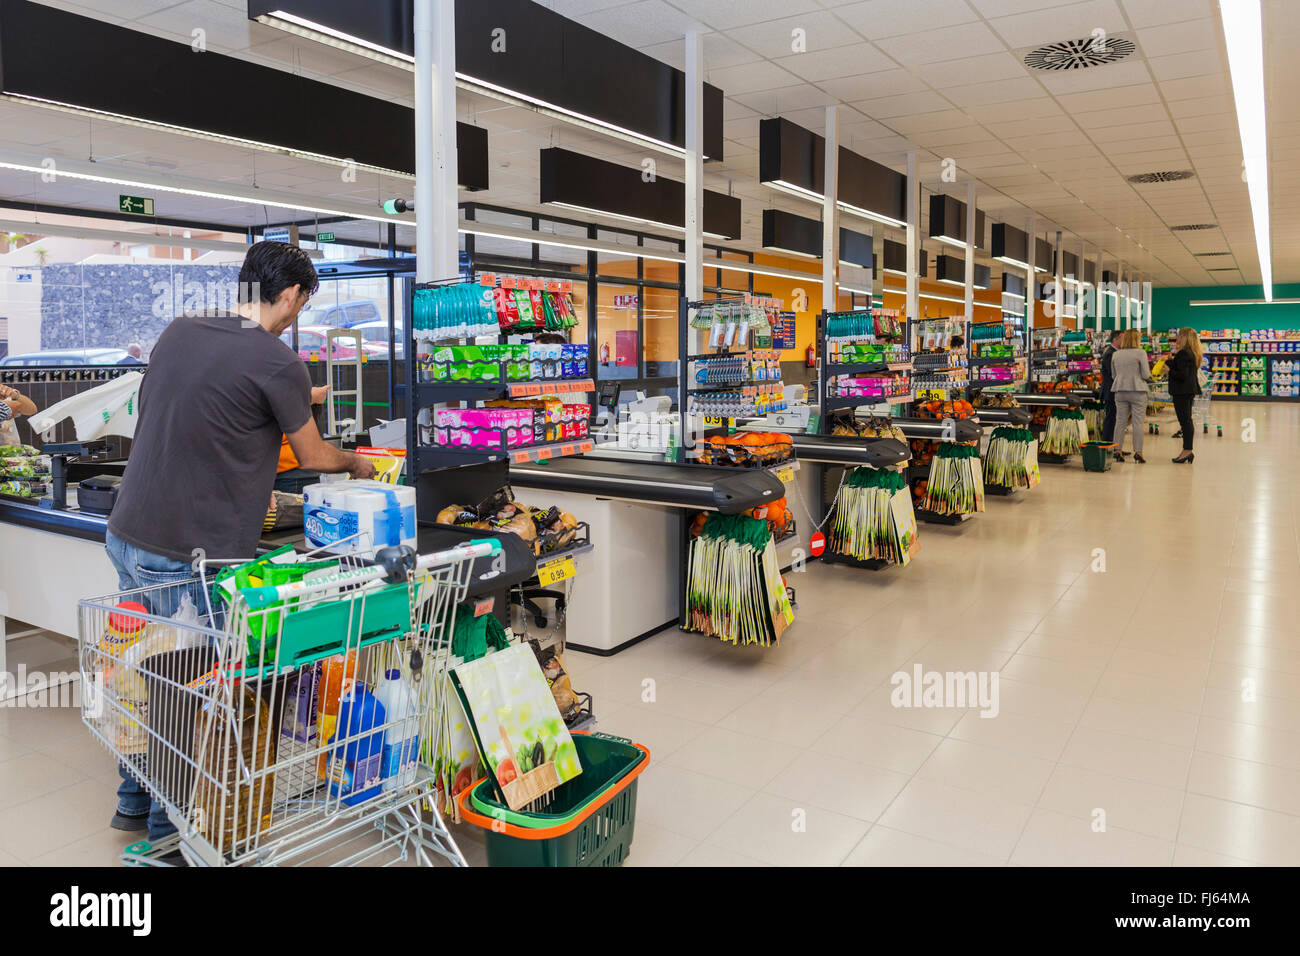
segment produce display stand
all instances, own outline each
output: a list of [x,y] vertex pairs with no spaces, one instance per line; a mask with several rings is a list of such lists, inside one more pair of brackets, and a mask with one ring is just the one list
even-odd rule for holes
[[[730,307],[747,307],[762,313],[777,302],[744,296],[732,296],[700,301],[678,300],[678,403],[682,437],[678,461],[664,463],[681,475],[700,473],[727,478],[736,474],[735,483],[743,493],[725,502],[715,502],[715,506],[681,510],[678,625],[684,632],[697,633],[690,625],[690,565],[692,553],[692,524],[700,511],[737,515],[787,496],[787,489],[794,486],[796,473],[802,466],[790,440],[788,458],[762,451],[722,458],[709,455],[697,440],[735,434],[739,425],[745,425],[746,416],[708,417],[689,413],[692,395],[707,394],[711,386],[695,386],[691,363],[747,354],[752,344],[747,336],[763,333],[763,329],[746,326],[745,331],[727,329],[724,337],[717,334],[717,329],[697,328],[706,343],[713,343],[710,351],[692,352],[692,316],[716,318]],[[795,530],[789,521],[779,533],[788,538]],[[756,390],[745,395],[755,401],[754,413],[759,411]],[[762,430],[760,423],[748,430]],[[696,421],[704,426],[697,431]],[[761,417],[755,413],[750,420]]]

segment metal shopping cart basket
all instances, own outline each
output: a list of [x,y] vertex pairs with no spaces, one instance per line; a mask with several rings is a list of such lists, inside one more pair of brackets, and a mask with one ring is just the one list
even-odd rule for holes
[[[288,549],[232,568],[205,561],[198,578],[80,602],[80,662],[84,724],[162,804],[179,832],[169,845],[123,859],[145,865],[172,847],[191,865],[353,865],[364,863],[466,864],[438,809],[433,764],[445,733],[451,626],[455,607],[464,597],[475,558],[501,554],[500,543],[490,539],[419,557],[408,548],[388,548],[358,557],[295,555]],[[408,691],[390,715],[370,692],[395,670]],[[173,615],[190,603],[199,613]]]

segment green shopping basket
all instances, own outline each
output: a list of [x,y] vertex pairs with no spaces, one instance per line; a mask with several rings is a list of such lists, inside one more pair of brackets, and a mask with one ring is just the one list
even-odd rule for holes
[[560,785],[553,793],[551,803],[541,811],[512,811],[498,800],[492,781],[485,777],[461,792],[458,799],[463,820],[484,829],[489,866],[621,866],[629,854],[634,832],[638,775],[649,765],[650,753],[644,746],[606,735],[577,732],[572,736],[584,772]]
[[1082,449],[1082,457],[1085,470],[1096,472],[1103,472],[1112,468],[1112,456],[1117,447],[1114,442],[1090,441],[1083,444]]

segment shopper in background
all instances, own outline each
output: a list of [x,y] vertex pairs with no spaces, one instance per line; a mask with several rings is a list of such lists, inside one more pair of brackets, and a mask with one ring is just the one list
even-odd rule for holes
[[1122,449],[1125,429],[1131,424],[1134,459],[1139,463],[1145,463],[1142,453],[1146,411],[1148,400],[1148,384],[1151,380],[1149,361],[1146,353],[1140,346],[1140,332],[1135,328],[1124,332],[1119,339],[1118,348],[1111,357],[1112,375],[1112,388],[1116,409],[1116,461],[1125,461]]
[[1199,378],[1203,352],[1197,331],[1189,327],[1179,328],[1172,353],[1167,362],[1169,391],[1179,423],[1183,445],[1181,454],[1171,460],[1175,463],[1190,463],[1194,458],[1193,448],[1194,430],[1191,409],[1193,401],[1202,391]]
[[131,343],[126,348],[127,355],[118,361],[116,365],[142,365],[146,364],[142,358],[143,353],[142,346],[137,343]]
[[15,422],[19,415],[31,416],[37,412],[37,407],[31,399],[23,395],[15,388],[5,385],[0,385],[0,445],[18,445],[22,444]]
[[950,338],[948,350],[951,352],[958,352],[964,347],[965,341],[963,336],[954,334]]
[[1113,378],[1112,359],[1117,347],[1117,342],[1124,332],[1118,329],[1110,332],[1109,341],[1101,356],[1101,384],[1099,392],[1099,399],[1105,407],[1101,437],[1104,442],[1114,441],[1114,435],[1117,413],[1113,392]]
[[[118,573],[121,590],[195,582],[196,558],[233,559],[254,557],[275,478],[281,435],[285,435],[301,466],[323,473],[346,472],[355,478],[371,478],[374,467],[366,459],[325,443],[311,412],[311,381],[304,362],[278,336],[293,323],[319,284],[308,254],[286,243],[263,242],[251,245],[240,271],[238,312],[183,315],[169,323],[152,350],[150,368],[140,387],[139,415],[128,464],[108,526],[106,549]],[[123,766],[118,807],[110,826],[123,830],[148,829],[151,841],[173,832],[163,809]],[[177,608],[152,606],[153,613],[169,617]],[[163,593],[179,596],[182,586]]]

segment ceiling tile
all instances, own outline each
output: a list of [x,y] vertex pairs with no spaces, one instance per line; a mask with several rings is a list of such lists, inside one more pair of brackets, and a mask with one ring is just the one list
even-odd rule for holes
[[795,14],[819,11],[821,6],[814,0],[673,0],[674,5],[688,15],[698,19],[716,30],[729,30],[761,22],[783,18]]
[[751,63],[710,71],[710,82],[719,87],[728,95],[774,89],[788,86],[797,82],[798,78],[767,60]]
[[1217,54],[1204,51],[1196,51],[1149,58],[1148,62],[1152,74],[1158,82],[1202,76],[1222,74],[1223,66]]
[[1033,95],[1041,89],[1036,80],[1027,77],[1008,79],[954,86],[946,91],[948,98],[958,106],[992,105],[1016,101]]
[[919,32],[880,40],[877,45],[893,58],[905,65],[912,66],[1003,51],[1003,44],[985,24],[978,22],[929,30],[918,24]]
[[874,40],[916,32],[920,23],[931,29],[970,23],[979,19],[966,5],[945,0],[867,0],[834,7],[834,14],[866,38]]
[[1035,71],[1047,90],[1057,96],[1143,84],[1150,85],[1150,75],[1143,61],[1132,59],[1117,63],[1088,69],[1072,71]]
[[1205,18],[1218,13],[1212,7],[1211,0],[1122,0],[1123,6],[1131,24],[1138,28]]
[[1218,51],[1219,25],[1214,18],[1207,17],[1197,20],[1192,20],[1137,30],[1137,40],[1144,56],[1154,57],[1197,51]]
[[1093,36],[1093,30],[1105,30],[1107,35],[1117,35],[1128,27],[1114,0],[1086,0],[1065,6],[992,19],[988,23],[1012,48],[1024,50],[1065,40],[1087,39]]
[[927,85],[907,70],[899,69],[890,69],[858,76],[849,76],[839,79],[831,79],[819,81],[818,86],[845,102],[877,98],[885,96],[919,91],[927,89]]
[[809,52],[780,58],[774,61],[791,72],[809,81],[822,81],[841,77],[888,70],[894,67],[894,62],[869,43],[861,42],[848,46],[843,46],[818,53]]
[[[860,38],[829,12],[820,11],[804,13],[729,30],[727,36],[739,44],[769,58],[787,57],[796,54],[815,58],[834,48],[862,42]],[[796,44],[802,44],[802,51],[796,49]]]
[[872,119],[887,119],[893,117],[925,113],[950,109],[951,105],[944,97],[933,91],[922,91],[872,99],[854,103],[854,107]]

